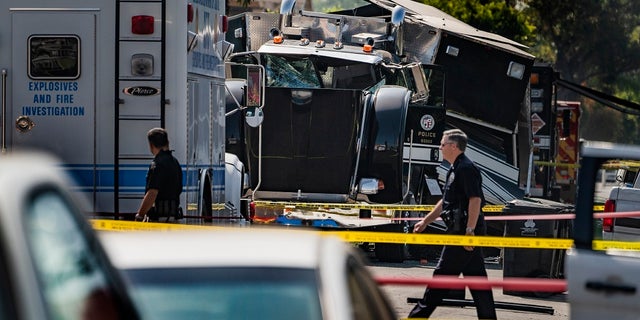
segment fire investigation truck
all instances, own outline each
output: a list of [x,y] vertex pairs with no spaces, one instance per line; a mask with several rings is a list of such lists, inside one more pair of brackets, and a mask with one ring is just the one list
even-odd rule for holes
[[227,131],[227,150],[237,155],[250,173],[247,182],[253,220],[274,220],[281,223],[344,228],[373,228],[377,230],[406,232],[411,226],[396,221],[429,209],[414,204],[433,204],[441,197],[445,170],[439,150],[442,133],[446,128],[459,128],[469,133],[470,141],[467,152],[483,169],[484,191],[489,203],[500,204],[521,196],[519,166],[527,165],[531,139],[526,95],[533,59],[524,46],[500,36],[475,29],[430,6],[414,2],[372,0],[364,7],[332,13],[321,13],[295,9],[294,1],[283,1],[280,13],[246,13],[230,18],[227,39],[235,48],[228,60]]
[[[222,204],[239,204],[239,200],[225,199],[224,101],[225,97],[224,73],[225,33],[224,1],[215,0],[196,0],[121,1],[101,0],[74,1],[68,0],[37,1],[29,0],[6,0],[0,6],[0,67],[2,71],[2,89],[1,140],[3,153],[26,148],[35,148],[51,152],[63,160],[65,169],[76,179],[75,191],[92,200],[93,206],[90,210],[97,215],[113,215],[120,217],[135,213],[144,194],[146,172],[151,158],[145,133],[152,127],[163,127],[168,130],[171,147],[183,167],[184,187],[181,203],[192,215],[211,216],[214,208],[219,215],[232,214],[230,210],[222,210]],[[235,178],[242,176],[233,167],[229,170]]]

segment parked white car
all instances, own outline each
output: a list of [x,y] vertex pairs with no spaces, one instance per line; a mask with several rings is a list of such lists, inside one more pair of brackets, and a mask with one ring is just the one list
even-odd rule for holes
[[122,271],[130,286],[130,291],[144,318],[153,319],[318,319],[396,319],[394,310],[366,268],[360,251],[336,238],[305,231],[228,228],[224,230],[120,233],[114,232],[103,232],[100,237],[115,266]]
[[[606,212],[633,212],[640,211],[640,174],[635,170],[628,170],[620,169],[618,175],[620,181],[618,186],[612,187],[607,195],[604,208]],[[616,218],[607,218],[603,219],[603,240],[632,241],[640,241],[640,218],[636,217],[618,217]]]
[[41,154],[1,154],[0,159],[0,319],[36,320],[51,319],[137,319],[138,315],[126,292],[116,269],[111,266],[92,228],[86,221],[77,201],[66,190],[72,185],[56,164],[58,161]]

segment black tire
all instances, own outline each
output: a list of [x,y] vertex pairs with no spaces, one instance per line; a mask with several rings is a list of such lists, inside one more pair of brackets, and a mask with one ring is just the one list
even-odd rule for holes
[[212,215],[213,217],[212,208],[212,199],[211,184],[210,180],[207,175],[206,181],[205,181],[203,190],[202,191],[202,200],[200,210],[200,215],[204,217],[203,220],[205,222],[212,222]]
[[[557,293],[552,292],[536,291],[532,292],[532,295],[538,298],[548,298],[556,294]],[[542,279],[550,279],[549,275],[542,273],[544,272],[538,271],[535,277],[535,278]]]
[[[375,243],[375,248],[374,250],[376,259],[383,262],[401,263],[405,260],[407,253],[407,248],[406,244],[388,243]],[[383,225],[375,227],[375,231],[381,232],[385,232],[404,233],[405,229],[403,224],[390,224],[388,225]]]

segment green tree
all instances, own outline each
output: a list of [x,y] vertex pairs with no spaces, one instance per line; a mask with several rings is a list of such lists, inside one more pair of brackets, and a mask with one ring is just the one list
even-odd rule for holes
[[636,70],[640,68],[640,43],[637,38],[640,31],[640,2],[633,0],[569,0],[561,1],[539,0],[529,0],[528,4],[537,14],[535,19],[540,35],[548,40],[556,50],[555,66],[562,74],[565,79],[580,82],[595,79],[602,81],[601,85],[606,86],[613,83],[617,76],[625,72]]
[[[632,101],[640,101],[640,77],[638,73],[640,69],[640,2],[635,0],[568,0],[562,1],[540,0],[528,0],[526,2],[537,27],[541,42],[547,44],[555,54],[551,61],[563,79],[584,85],[618,97]],[[635,134],[640,126],[639,117],[614,111],[596,103],[582,99],[584,107],[581,128],[582,138],[631,143],[640,143],[640,138]],[[575,99],[580,97],[565,90],[560,92],[565,99]]]
[[535,26],[529,17],[523,13],[523,11],[517,8],[514,1],[496,0],[461,0],[457,1],[443,0],[423,0],[422,2],[437,8],[474,27],[484,31],[492,32],[527,45],[531,45],[535,43]]
[[[563,79],[584,85],[615,96],[632,101],[640,101],[640,0],[567,0],[563,1],[549,0],[464,0],[460,1],[438,0],[423,0],[424,3],[431,5],[477,28],[499,34],[530,46],[531,52],[540,60],[553,63],[555,68]],[[640,136],[633,134],[640,129],[640,116],[619,112],[582,97],[568,90],[559,89],[559,99],[581,100],[584,106],[581,123],[581,134],[582,138],[631,143],[640,143]]]

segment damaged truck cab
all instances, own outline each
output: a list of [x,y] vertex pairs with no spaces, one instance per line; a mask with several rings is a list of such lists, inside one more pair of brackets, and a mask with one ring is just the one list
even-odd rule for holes
[[[404,15],[402,9],[394,10],[389,17],[354,17],[308,12],[293,16],[283,7],[284,14],[248,13],[229,19],[230,35],[227,40],[234,44],[236,53],[228,59],[233,79],[227,79],[227,86],[233,97],[227,100],[227,111],[232,114],[239,104],[241,111],[227,117],[227,151],[233,150],[246,165],[250,174],[248,185],[253,199],[302,202],[345,203],[361,202],[384,204],[415,202],[415,198],[427,184],[421,178],[428,170],[433,177],[441,159],[438,148],[444,126],[445,111],[444,94],[444,73],[440,67],[415,62],[407,63],[399,53],[396,38]],[[265,100],[255,106],[265,115],[260,127],[252,127],[245,122],[246,115],[254,113],[253,108],[245,108],[256,95]],[[256,66],[263,72],[264,88],[254,89],[247,85]],[[410,172],[416,172],[413,183]]]
[[[293,1],[283,1],[280,13],[246,13],[229,18],[226,41],[232,44],[234,53],[227,58],[227,99],[226,150],[237,155],[248,168],[246,195],[255,205],[253,220],[326,227],[367,228],[384,231],[408,232],[411,226],[408,218],[419,215],[441,198],[447,164],[442,162],[439,145],[444,129],[461,128],[471,137],[466,152],[482,170],[483,190],[487,204],[501,204],[523,197],[522,181],[526,181],[529,162],[532,141],[530,124],[529,79],[534,59],[525,46],[501,36],[474,28],[431,6],[406,0],[367,0],[364,6],[331,13],[293,10]],[[264,79],[264,86],[252,90],[255,79]],[[430,231],[442,232],[445,227],[436,222]]]

